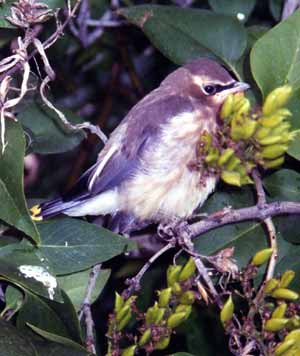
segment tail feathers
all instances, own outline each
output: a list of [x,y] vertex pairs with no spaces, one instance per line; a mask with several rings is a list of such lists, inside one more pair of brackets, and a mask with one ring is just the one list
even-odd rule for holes
[[82,203],[82,201],[71,201],[65,202],[60,198],[54,200],[36,205],[34,206],[30,209],[31,217],[34,221],[42,221],[43,219],[52,217],[64,212],[65,211],[73,207]]

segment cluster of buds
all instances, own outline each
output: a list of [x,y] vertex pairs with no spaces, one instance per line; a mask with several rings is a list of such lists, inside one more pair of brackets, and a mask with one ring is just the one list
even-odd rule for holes
[[292,94],[292,88],[287,85],[274,89],[268,96],[264,103],[261,111],[254,112],[251,108],[250,101],[245,97],[243,93],[238,93],[234,95],[229,95],[221,108],[220,115],[221,122],[219,136],[217,142],[213,142],[211,136],[207,134],[202,135],[200,141],[200,150],[208,169],[218,173],[223,181],[231,185],[240,186],[252,183],[250,176],[253,168],[259,165],[266,169],[279,167],[284,161],[284,156],[288,149],[289,143],[295,137],[295,132],[291,132],[291,126],[288,120],[291,115],[290,111],[284,107]]
[[51,9],[49,9],[48,5],[40,2],[36,2],[36,0],[20,0],[12,4],[11,9],[11,15],[6,19],[14,25],[18,27],[26,29],[33,25],[45,22],[55,14]]
[[132,296],[125,301],[121,295],[116,293],[114,313],[110,320],[108,335],[110,339],[113,339],[113,335],[117,333],[121,334],[121,332],[129,323],[132,319],[134,314],[136,314],[136,321],[142,321],[142,325],[138,329],[140,335],[132,337],[134,343],[123,349],[117,350],[113,346],[113,342],[110,342],[108,352],[106,356],[116,355],[127,356],[133,356],[137,349],[143,348],[148,352],[166,349],[169,344],[173,330],[190,317],[192,306],[196,299],[195,293],[192,289],[196,269],[194,261],[191,257],[184,266],[180,265],[172,265],[167,268],[167,288],[158,291],[158,298],[151,307],[148,308],[144,314],[139,313],[135,304],[136,297]]

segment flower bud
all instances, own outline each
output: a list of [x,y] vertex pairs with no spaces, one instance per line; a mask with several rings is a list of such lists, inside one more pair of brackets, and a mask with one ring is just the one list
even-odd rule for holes
[[159,308],[158,304],[156,301],[153,307],[149,307],[147,311],[145,317],[147,325],[148,324],[159,324],[159,323],[163,318],[165,311],[165,309],[163,308]]
[[277,319],[275,318],[283,318],[285,314],[287,308],[287,304],[285,303],[280,304],[274,311],[273,310],[272,317],[270,318],[274,319],[273,318]]
[[222,171],[221,175],[221,179],[226,183],[232,185],[240,187],[241,185],[241,177],[240,173],[236,172],[232,172],[228,171],[224,170],[226,171]]
[[268,136],[262,139],[258,139],[259,144],[264,146],[271,145],[278,143],[280,143],[282,140],[282,136],[278,136],[280,135],[276,136]]
[[278,109],[284,106],[287,102],[291,96],[292,92],[292,87],[288,85],[284,85],[275,89],[271,92],[267,96],[262,109],[264,115],[269,115],[273,113]]
[[134,356],[135,352],[137,346],[135,345],[133,345],[128,347],[122,351],[121,356]]
[[278,299],[283,299],[293,301],[297,300],[299,297],[298,293],[295,292],[289,289],[283,288],[279,288],[274,290],[272,294],[272,297]]
[[273,251],[272,248],[266,248],[268,249],[264,249],[257,252],[252,259],[251,263],[256,266],[259,266],[267,262],[272,254]]
[[222,166],[223,165],[229,160],[234,153],[234,150],[232,148],[228,148],[224,150],[218,160],[218,166]]
[[179,283],[177,282],[175,282],[172,287],[172,292],[177,295],[180,294],[181,294],[182,290],[182,289]]
[[183,304],[189,305],[194,303],[195,299],[195,296],[193,292],[191,291],[185,291],[187,292],[183,293],[179,300],[180,303]]
[[284,133],[289,131],[291,127],[291,124],[287,122],[284,122],[272,129],[272,134],[276,135],[280,135]]
[[205,162],[209,164],[210,163],[216,162],[218,160],[219,156],[219,152],[217,148],[211,148],[205,158]]
[[274,278],[271,279],[267,281],[265,286],[264,288],[264,292],[267,294],[271,293],[274,289],[278,287],[279,283],[279,280],[278,280]]
[[295,329],[300,327],[300,316],[296,315],[295,314],[292,318],[291,317],[287,326],[290,329]]
[[132,315],[132,314],[131,310],[128,310],[127,315],[126,313],[122,319],[121,319],[117,325],[117,330],[120,331],[124,329],[127,325],[131,319]]
[[236,105],[235,110],[234,116],[238,118],[244,118],[249,113],[250,109],[250,102],[247,98],[243,98],[243,100],[242,100]]
[[146,329],[146,330],[142,335],[138,343],[138,344],[140,347],[144,345],[150,340],[151,336],[151,329]]
[[178,278],[180,273],[182,269],[182,266],[178,265],[170,265],[167,270],[167,283],[169,287],[173,286],[174,283],[178,281]]
[[295,276],[295,272],[291,270],[288,270],[284,272],[280,280],[279,286],[281,287],[279,288],[285,288],[291,283]]
[[241,161],[238,157],[234,155],[235,156],[232,156],[226,164],[226,170],[231,171],[235,170],[235,169],[241,162]]
[[126,305],[120,309],[119,312],[116,313],[116,320],[119,321],[128,313],[128,311],[132,310],[131,309],[130,305]]
[[222,106],[220,113],[220,118],[224,120],[224,119],[229,117],[232,114],[234,106],[234,95],[230,94],[231,95],[228,95]]
[[115,295],[115,303],[114,310],[117,314],[120,311],[124,304],[124,301],[121,295],[116,292]]
[[220,319],[224,326],[224,324],[232,319],[234,311],[234,304],[232,298],[232,296],[230,296],[225,303],[220,313]]
[[274,355],[276,356],[280,356],[284,354],[287,351],[295,344],[295,340],[291,339],[292,340],[285,341],[281,343],[275,348],[275,352]]
[[259,127],[261,128],[258,128],[255,134],[256,139],[259,140],[260,140],[268,136],[271,131],[271,129],[269,128],[263,127]]
[[167,326],[171,328],[175,328],[181,324],[186,318],[186,313],[184,312],[180,312],[170,315],[170,316],[167,321]]
[[285,341],[294,340],[297,345],[298,348],[300,348],[300,329],[295,329],[297,330],[294,330],[288,333],[284,340]]
[[286,318],[273,318],[269,320],[268,319],[264,326],[264,329],[267,331],[271,331],[273,332],[278,331],[284,328],[288,322],[290,320]]
[[288,147],[287,145],[280,144],[277,144],[273,145],[267,146],[261,150],[261,156],[264,158],[273,159],[277,158],[282,155],[287,151]]
[[194,260],[191,256],[184,266],[182,270],[179,275],[178,281],[181,282],[185,281],[194,275],[196,268]]
[[169,287],[169,288],[164,289],[159,292],[159,299],[158,303],[160,307],[166,307],[169,303],[170,299],[172,295],[172,288]]
[[163,337],[154,345],[154,349],[157,350],[161,350],[166,349],[169,345],[171,337],[172,336],[168,335]]
[[264,160],[263,165],[265,169],[270,169],[275,168],[283,164],[284,163],[284,159],[285,159],[283,155],[282,157],[276,158],[278,159],[270,160]]
[[264,116],[259,119],[259,124],[265,127],[272,128],[274,128],[281,124],[288,116],[291,116],[291,112],[287,109],[283,108],[278,110],[271,115],[267,116]]
[[185,319],[187,319],[190,315],[192,311],[192,306],[190,305],[179,304],[176,308],[175,311],[175,313],[179,313],[184,312],[185,314]]

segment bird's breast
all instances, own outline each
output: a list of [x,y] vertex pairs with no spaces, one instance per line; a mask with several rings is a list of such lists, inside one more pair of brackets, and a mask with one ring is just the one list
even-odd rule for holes
[[206,131],[213,132],[215,129],[215,122],[208,120],[202,120],[193,113],[184,113],[175,117],[162,127],[160,135],[152,145],[146,148],[140,162],[139,168],[132,178],[124,184],[120,192],[121,204],[121,209],[132,213],[141,220],[152,220],[159,221],[168,220],[174,217],[185,218],[191,216],[195,209],[205,201],[207,197],[215,187],[216,181],[215,177],[206,177],[203,180],[203,172],[200,170],[194,170],[190,169],[191,163],[195,162],[196,156],[196,147],[202,132]]

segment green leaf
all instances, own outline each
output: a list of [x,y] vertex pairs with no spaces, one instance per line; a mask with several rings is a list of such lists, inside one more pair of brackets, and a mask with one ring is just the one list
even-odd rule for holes
[[42,244],[39,249],[48,259],[55,268],[56,274],[60,275],[64,274],[68,274],[87,269],[94,265],[108,260],[115,256],[123,253],[129,249],[133,249],[136,246],[134,242],[99,226],[77,219],[67,218],[54,219],[38,224],[38,228],[41,235]]
[[208,0],[209,4],[214,11],[221,14],[228,15],[236,17],[239,21],[244,22],[245,22],[251,13],[254,8],[256,1],[257,0]]
[[6,148],[4,154],[0,155],[0,199],[1,203],[0,208],[0,219],[22,231],[32,238],[37,243],[39,243],[39,235],[37,230],[29,215],[25,200],[23,188],[23,175],[24,165],[25,141],[21,125],[11,120],[6,120],[6,140],[8,143]]
[[[58,278],[59,284],[62,289],[67,293],[77,311],[79,310],[85,296],[88,281],[91,270],[84,271],[63,276]],[[90,302],[93,303],[97,299],[101,292],[107,282],[110,275],[110,270],[101,270],[96,280],[95,286],[93,289]]]
[[281,17],[284,0],[269,0],[269,7],[272,14],[275,19],[275,20],[279,21]]
[[86,352],[85,348],[79,344],[67,338],[57,335],[47,332],[39,328],[34,326],[29,323],[26,324],[35,332],[39,335],[43,337],[47,340],[62,344],[73,348],[77,350]]
[[17,321],[17,326],[19,330],[27,329],[27,322],[47,332],[64,337],[69,338],[78,343],[82,344],[81,332],[76,312],[71,302],[66,294],[62,290],[63,303],[59,303],[53,302],[35,295],[27,291],[24,304],[18,314]]
[[1,356],[38,356],[36,350],[31,342],[19,331],[11,323],[7,322],[0,318],[0,352]]
[[[12,25],[6,18],[11,15],[11,13],[10,9],[12,4],[17,2],[14,0],[5,0],[7,1],[1,3],[0,6],[0,28],[16,28],[16,26]],[[62,0],[44,0],[43,3],[48,5],[51,9],[55,10],[56,8],[60,8],[64,7],[64,1]]]
[[[30,144],[29,148],[33,152],[44,154],[62,153],[73,149],[82,141],[85,136],[84,132],[82,130],[78,131],[68,132],[66,128],[65,129],[54,111],[40,105],[33,103],[23,110],[18,115],[18,119],[22,124],[30,139]],[[69,111],[64,111],[65,115],[71,123],[80,123],[81,119]]]
[[263,181],[264,185],[267,191],[270,195],[272,199],[270,200],[300,201],[300,174],[292,170],[286,169],[282,169],[278,171],[267,177]]
[[46,341],[42,341],[44,342],[35,342],[34,346],[36,347],[39,356],[58,356],[56,355],[63,356],[91,356],[91,354],[84,350],[80,350],[60,344],[59,344],[52,342]]
[[230,68],[236,72],[236,62],[242,55],[246,48],[247,42],[247,35],[243,26],[234,18],[217,14],[207,10],[191,9],[182,9],[170,6],[146,5],[135,6],[120,10],[120,14],[124,16],[132,23],[140,27],[149,38],[154,45],[167,57],[177,64],[181,64],[202,56],[208,56],[217,58],[227,64]]
[[[214,254],[225,248],[231,247],[235,247],[234,258],[236,258],[239,266],[245,266],[249,261],[249,260],[257,251],[266,247],[266,237],[263,228],[259,222],[255,221],[248,221],[239,223],[226,225],[208,232],[195,239],[195,247],[197,252],[204,255]],[[224,209],[232,208],[237,209],[248,206],[255,205],[253,194],[250,188],[246,187],[240,190],[238,189],[227,190],[226,192],[219,191],[215,193],[210,197],[201,210],[209,214]]]
[[9,318],[11,319],[12,316],[20,309],[23,304],[24,296],[21,290],[15,286],[11,285],[8,285],[5,291],[5,307],[1,314],[3,317],[8,310],[10,313]]
[[294,14],[284,21],[280,23],[268,32],[257,41],[252,50],[250,59],[252,72],[257,83],[261,90],[264,97],[272,90],[277,87],[287,83],[293,86],[295,90],[300,88],[300,78],[299,74],[300,70],[300,12],[296,11]]
[[40,255],[38,250],[34,246],[23,243],[11,244],[4,247],[0,248],[0,275],[14,284],[15,284],[23,289],[28,289],[46,298],[50,299],[52,298],[58,302],[62,301],[59,288],[52,285],[50,283],[55,278],[51,267],[46,259]]

